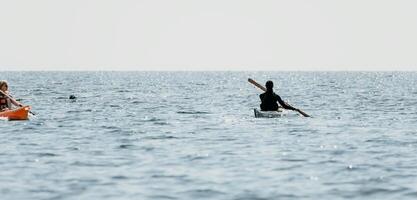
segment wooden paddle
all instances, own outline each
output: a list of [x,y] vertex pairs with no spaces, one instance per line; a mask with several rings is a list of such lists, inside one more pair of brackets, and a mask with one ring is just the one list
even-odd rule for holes
[[[266,88],[258,83],[254,80],[250,78],[248,78],[248,82],[252,83],[254,85],[264,91],[266,91]],[[311,116],[307,114],[299,109],[296,108],[295,110],[299,112],[299,113],[305,117],[309,117]]]
[[[0,89],[0,93],[1,93],[5,96],[11,100],[17,102],[15,103],[19,104],[20,107],[22,107],[24,106],[9,95],[4,92],[1,90]],[[29,113],[33,115],[35,115],[35,113],[33,113],[33,112],[29,110]]]

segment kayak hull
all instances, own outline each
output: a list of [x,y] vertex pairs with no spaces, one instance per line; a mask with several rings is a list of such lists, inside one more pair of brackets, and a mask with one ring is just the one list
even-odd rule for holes
[[6,118],[9,120],[28,120],[28,114],[30,110],[30,106],[26,106],[15,109],[1,112],[0,113],[0,117],[2,118]]
[[276,111],[263,111],[256,109],[254,109],[255,118],[278,118],[284,116],[286,113],[281,109],[280,109]]

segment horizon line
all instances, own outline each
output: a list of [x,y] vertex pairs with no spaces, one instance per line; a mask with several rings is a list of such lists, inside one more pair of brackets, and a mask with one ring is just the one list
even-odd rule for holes
[[67,69],[62,70],[50,69],[42,70],[38,69],[6,70],[0,69],[0,72],[417,72],[417,69],[407,69],[387,70],[383,69],[377,70],[358,70],[360,69],[347,70],[343,69],[331,70],[325,69],[327,70],[270,70],[240,70],[236,69],[228,70],[198,70],[194,69],[188,70],[181,69],[169,70],[128,70],[120,69],[116,70],[104,69],[82,70],[74,69],[71,70]]

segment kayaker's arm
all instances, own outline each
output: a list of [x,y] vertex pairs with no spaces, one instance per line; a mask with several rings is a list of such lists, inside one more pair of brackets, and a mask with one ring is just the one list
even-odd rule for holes
[[23,105],[12,98],[10,100],[12,104],[13,104],[18,107],[23,107]]
[[285,109],[294,110],[298,110],[282,100],[280,96],[277,95],[278,99],[277,97],[277,100],[281,106]]

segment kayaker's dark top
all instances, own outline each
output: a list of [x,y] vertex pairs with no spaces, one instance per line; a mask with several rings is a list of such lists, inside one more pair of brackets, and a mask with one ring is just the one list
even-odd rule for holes
[[281,97],[273,92],[266,92],[262,94],[260,94],[260,96],[261,102],[260,107],[262,111],[274,111],[278,110],[279,106],[278,107],[277,100],[281,106],[286,109],[294,110],[295,108],[292,107],[285,103],[281,98]]

